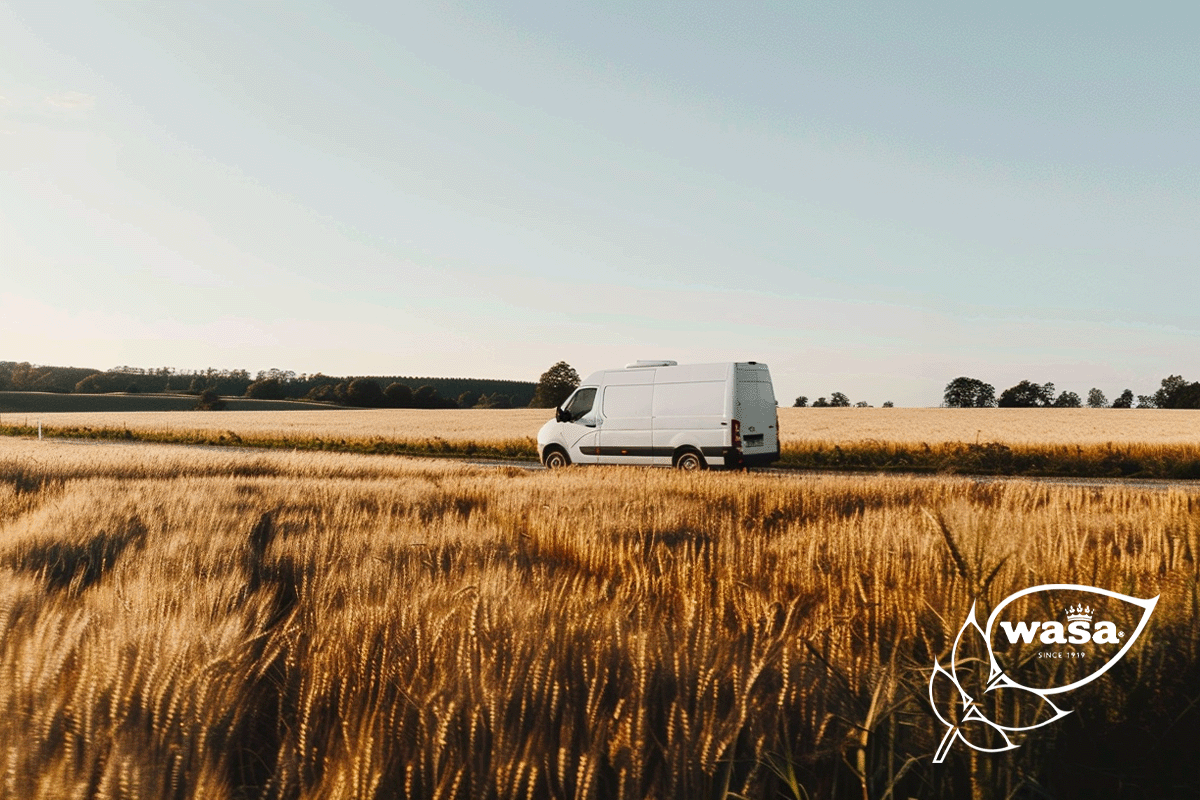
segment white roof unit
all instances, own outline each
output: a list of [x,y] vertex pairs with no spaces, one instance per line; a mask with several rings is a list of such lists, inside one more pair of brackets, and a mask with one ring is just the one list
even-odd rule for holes
[[625,369],[664,367],[677,366],[677,362],[672,360],[640,360],[625,365]]

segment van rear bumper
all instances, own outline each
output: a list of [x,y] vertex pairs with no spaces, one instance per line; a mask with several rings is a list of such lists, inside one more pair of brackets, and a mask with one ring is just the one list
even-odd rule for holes
[[760,466],[769,464],[779,460],[780,456],[779,450],[760,452],[745,453],[732,448],[720,448],[725,467],[737,467]]

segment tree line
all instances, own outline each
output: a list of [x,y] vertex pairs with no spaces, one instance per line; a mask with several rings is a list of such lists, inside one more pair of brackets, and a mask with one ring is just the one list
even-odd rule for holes
[[[833,392],[828,399],[824,396],[818,397],[810,406],[814,408],[829,407],[854,407],[865,408],[872,407],[867,401],[860,401],[852,403],[846,394],[839,392]],[[801,395],[794,400],[793,407],[809,407],[809,397]],[[885,401],[881,407],[890,408],[895,405],[891,401]]]
[[88,368],[35,365],[28,362],[0,361],[0,391],[31,391],[90,394],[115,393],[168,393],[201,396],[213,407],[219,407],[215,398],[234,397],[286,400],[306,400],[361,407],[439,408],[524,408],[538,401],[539,384],[535,382],[468,378],[419,378],[400,376],[340,377],[272,369],[253,374],[245,370],[209,369],[198,371],[179,370],[170,367],[148,368],[121,366],[104,371]]
[[1151,395],[1135,395],[1128,387],[1110,402],[1102,390],[1093,387],[1088,392],[1086,401],[1073,391],[1057,393],[1053,382],[1039,384],[1025,379],[997,395],[994,386],[979,379],[963,376],[954,379],[945,387],[942,406],[952,408],[1008,407],[1013,408],[1079,408],[1085,405],[1090,408],[1129,408],[1200,409],[1200,382],[1189,382],[1179,375],[1172,375],[1161,380],[1160,388]]

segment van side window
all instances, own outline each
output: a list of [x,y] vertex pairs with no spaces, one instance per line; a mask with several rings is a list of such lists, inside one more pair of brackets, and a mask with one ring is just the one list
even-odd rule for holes
[[592,410],[596,394],[596,388],[585,388],[580,390],[574,395],[566,409],[570,416],[571,421],[576,421],[582,418]]

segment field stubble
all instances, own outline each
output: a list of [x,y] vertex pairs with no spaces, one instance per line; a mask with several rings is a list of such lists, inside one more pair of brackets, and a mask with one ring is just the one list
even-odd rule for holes
[[[1091,477],[1200,478],[1200,410],[1055,409],[784,409],[779,410],[782,450],[779,466],[803,469]],[[536,432],[551,414],[545,409],[479,410],[366,410],[89,413],[6,415],[0,421],[0,433],[31,436],[40,422],[47,435],[72,438],[113,439],[383,454],[449,456],[536,460]]]
[[[693,474],[616,468],[535,473],[353,455],[214,451],[128,445],[98,446],[0,441],[0,795],[16,797],[199,797],[620,798],[1058,796],[1171,796],[1194,787],[1200,730],[1194,689],[1200,681],[1200,498],[1177,491],[980,483],[958,478]],[[985,608],[1016,589],[1047,582],[1081,582],[1162,600],[1135,653],[1094,684],[1071,695],[1072,716],[1030,735],[1018,751],[993,758],[958,752],[936,770],[928,763],[942,732],[930,712],[925,686],[935,657],[944,658],[973,599]]]

